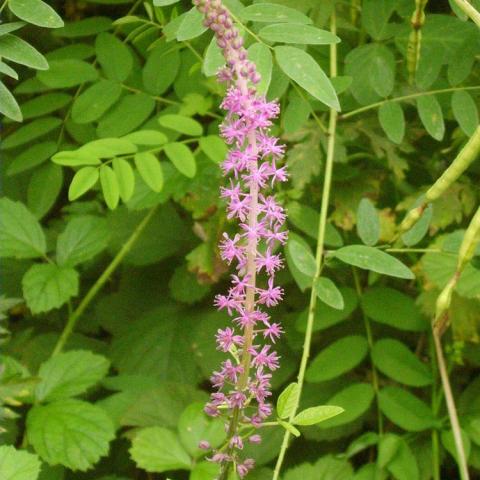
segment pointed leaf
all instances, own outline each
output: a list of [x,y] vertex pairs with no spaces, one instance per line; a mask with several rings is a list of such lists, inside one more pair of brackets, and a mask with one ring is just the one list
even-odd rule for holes
[[100,182],[102,189],[103,195],[106,203],[109,209],[113,210],[117,207],[119,200],[119,187],[117,177],[111,167],[103,164],[100,168]]
[[21,122],[23,118],[22,113],[18,104],[14,97],[4,84],[0,80],[0,113],[10,118],[15,121]]
[[297,404],[299,396],[299,385],[296,383],[291,383],[285,388],[279,396],[277,402],[277,413],[280,418],[285,419],[289,417],[293,412]]
[[293,420],[293,424],[305,426],[317,424],[334,417],[344,412],[344,410],[342,407],[334,406],[318,406],[306,409],[297,414]]
[[75,174],[70,185],[68,195],[70,201],[74,201],[85,193],[92,188],[97,182],[99,178],[99,172],[97,168],[93,167],[83,167]]
[[62,19],[55,11],[55,10],[46,3],[41,0],[9,0],[8,6],[11,11],[19,18],[27,22],[41,27],[50,28],[56,28],[63,27],[64,23]]
[[31,45],[22,39],[12,34],[7,34],[0,37],[0,57],[4,58],[23,65],[39,70],[47,70],[49,66],[47,61],[43,55]]

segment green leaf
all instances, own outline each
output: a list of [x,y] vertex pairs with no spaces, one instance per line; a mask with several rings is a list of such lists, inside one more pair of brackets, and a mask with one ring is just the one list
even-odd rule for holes
[[133,57],[127,45],[118,39],[114,34],[104,32],[106,33],[101,33],[96,37],[95,46],[97,59],[101,66],[107,78],[119,82],[123,82],[129,77],[133,67]]
[[203,132],[203,129],[200,123],[191,118],[182,115],[174,114],[167,114],[159,117],[157,122],[164,127],[176,131],[185,135],[196,136],[201,136]]
[[82,153],[86,153],[94,157],[103,158],[110,158],[119,155],[129,155],[137,152],[138,150],[137,146],[131,141],[125,138],[102,138],[100,139],[94,140],[87,143],[81,147],[77,151]]
[[36,480],[40,472],[41,463],[37,456],[26,451],[22,450],[16,450],[13,446],[7,445],[2,445],[0,448],[0,470],[2,474],[2,480]]
[[180,1],[178,0],[153,0],[153,5],[158,6],[166,6],[174,4]]
[[190,470],[192,465],[189,456],[180,443],[178,437],[168,429],[157,427],[151,427],[140,430],[134,437],[130,451],[131,456],[137,466],[149,472],[159,473],[170,470],[183,469]]
[[380,220],[376,209],[372,203],[368,198],[363,198],[359,204],[357,212],[357,233],[363,243],[369,246],[373,246],[378,242],[380,235]]
[[278,419],[278,422],[283,428],[296,437],[300,437],[301,436],[301,432],[298,429],[288,422]]
[[69,188],[68,197],[70,201],[74,201],[80,197],[94,186],[97,182],[99,178],[99,172],[97,168],[93,167],[84,167],[77,171],[73,178]]
[[[402,438],[397,437],[395,442],[392,446],[394,450],[392,456],[385,465],[386,469],[393,475],[393,478],[400,480],[419,480],[420,478],[419,469],[416,456],[412,452],[407,442]],[[387,434],[381,441],[379,449],[381,450],[392,434]]]
[[432,204],[429,204],[422,214],[419,220],[415,224],[412,228],[402,235],[402,240],[407,247],[411,247],[421,241],[428,232],[433,215],[433,208]]
[[64,107],[71,102],[73,96],[60,92],[55,92],[51,93],[47,93],[33,98],[20,105],[25,119],[28,119],[38,117],[52,113]]
[[256,85],[257,91],[261,94],[266,94],[270,85],[272,75],[273,61],[271,51],[265,44],[259,43],[253,43],[248,49],[248,54],[249,60],[255,63],[257,70],[261,77],[261,81]]
[[282,70],[286,75],[297,83],[309,93],[323,103],[339,112],[340,107],[336,93],[330,81],[316,61],[306,52],[297,48],[288,46],[277,46],[275,49],[276,58],[279,65]]
[[0,199],[0,257],[29,258],[36,258],[45,255],[46,251],[46,240],[41,226],[33,215],[22,203],[13,201],[5,197]]
[[70,151],[62,151],[55,154],[51,157],[52,162],[58,165],[74,167],[78,166],[91,165],[100,165],[101,163],[100,159],[96,156],[92,156],[92,154],[86,151],[82,151],[81,149]]
[[165,134],[161,132],[154,130],[140,130],[131,133],[127,135],[123,138],[137,145],[148,146],[159,146],[165,144],[168,140]]
[[220,137],[216,135],[211,135],[204,137],[199,138],[199,145],[201,149],[207,156],[212,161],[217,164],[221,163],[225,159],[228,152],[227,146],[226,146],[224,141]]
[[220,465],[207,461],[203,461],[196,464],[190,474],[189,480],[210,480],[217,477],[220,472]]
[[79,281],[78,274],[74,269],[65,267],[60,267],[52,263],[47,264],[35,264],[27,271],[22,280],[23,294],[28,306],[33,314],[50,311],[63,305],[72,297],[78,295]]
[[368,34],[375,40],[382,40],[390,36],[391,26],[388,22],[395,9],[396,5],[395,0],[366,0],[362,6],[362,13],[361,17],[363,26]]
[[39,219],[43,217],[54,205],[63,187],[63,174],[62,170],[59,166],[51,164],[47,164],[35,171],[30,179],[27,192],[27,204],[30,210]]
[[189,178],[193,178],[196,174],[197,168],[195,158],[194,156],[188,147],[181,143],[175,142],[167,144],[164,148],[166,155],[176,168],[181,173]]
[[311,362],[307,369],[306,376],[307,382],[316,383],[326,381],[339,377],[356,367],[363,361],[368,352],[368,344],[366,340],[363,336],[355,335],[350,336],[346,336],[337,340],[321,351]]
[[11,176],[23,172],[43,163],[48,159],[56,152],[57,148],[56,142],[48,141],[35,144],[23,150],[20,154],[15,156],[14,160],[10,163],[7,169],[7,175]]
[[434,95],[427,95],[416,98],[417,107],[420,118],[426,130],[433,138],[439,141],[443,139],[445,132],[445,126],[441,107],[437,99]]
[[369,67],[369,81],[375,92],[382,97],[386,97],[392,93],[394,87],[395,75],[395,66],[396,68],[395,58],[391,50],[386,45],[378,44],[372,52],[373,53]]
[[116,82],[110,80],[102,79],[88,88],[74,101],[72,109],[72,118],[76,123],[83,124],[90,123],[102,117],[120,98],[122,91],[121,86]]
[[15,35],[7,34],[0,37],[0,57],[38,70],[47,70],[49,66],[47,61],[41,53],[28,43]]
[[297,10],[279,4],[267,3],[261,3],[248,6],[242,12],[241,16],[243,20],[268,23],[281,23],[304,24],[311,24],[312,20],[307,16]]
[[410,392],[399,387],[393,386],[388,386],[379,391],[379,405],[381,410],[388,419],[406,431],[414,431],[416,432],[426,430],[435,427],[436,421],[428,405]]
[[[454,437],[452,429],[441,433],[441,441],[446,450],[450,453],[457,463],[459,465],[457,450]],[[467,433],[461,428],[460,431],[466,459],[469,459],[471,451],[472,446],[471,441]]]
[[112,163],[113,169],[117,178],[120,197],[125,203],[131,198],[134,192],[135,186],[135,178],[133,170],[129,163],[125,159],[119,158],[115,158]]
[[261,38],[269,42],[274,42],[292,44],[309,44],[324,45],[337,43],[341,41],[337,36],[328,31],[319,29],[309,25],[281,23],[279,24],[274,24],[263,27],[258,33]]
[[185,41],[193,39],[203,34],[208,28],[203,24],[203,14],[198,11],[196,7],[194,7],[186,13],[178,29],[176,37],[178,41]]
[[424,331],[428,328],[429,324],[422,316],[413,298],[401,292],[388,287],[379,286],[371,288],[364,292],[361,301],[363,310],[368,317],[375,321],[392,327],[401,330],[420,332]]
[[70,219],[64,231],[58,236],[56,249],[57,261],[60,266],[64,266],[73,267],[80,263],[86,262],[106,248],[109,238],[109,233],[105,221],[99,217],[89,216],[77,216]]
[[100,168],[100,182],[102,189],[103,195],[106,203],[110,210],[114,210],[117,206],[120,198],[119,191],[119,187],[116,175],[111,167],[107,165],[102,165]]
[[333,282],[333,281],[325,277],[320,277],[317,281],[314,286],[318,298],[323,302],[331,307],[339,310],[343,310],[344,306],[344,302],[343,297],[341,293]]
[[23,145],[47,134],[54,130],[62,124],[62,122],[59,118],[51,117],[45,117],[43,118],[37,119],[30,123],[21,127],[6,138],[2,143],[3,150],[5,150]]
[[409,386],[420,387],[432,384],[432,375],[430,370],[427,365],[421,362],[413,352],[403,343],[397,340],[391,339],[381,339],[375,343],[372,352],[373,361],[376,367],[384,374],[398,382]]
[[41,27],[50,28],[56,28],[63,27],[64,23],[62,19],[55,11],[55,10],[46,3],[41,0],[9,0],[8,7],[17,17],[27,22]]
[[107,455],[109,450],[109,443],[115,436],[112,422],[105,412],[99,407],[83,401],[72,399],[65,399],[45,405],[36,405],[27,414],[27,437],[29,442],[44,461],[51,465],[62,465],[74,471],[84,471],[90,468],[102,457]]
[[286,248],[289,255],[290,255],[295,266],[301,273],[309,277],[313,278],[316,272],[316,263],[315,258],[309,249],[304,245],[298,241],[294,238],[290,237],[288,240]]
[[403,110],[399,102],[386,102],[381,105],[378,111],[379,121],[381,126],[390,140],[399,145],[403,140],[405,132],[405,120]]
[[468,136],[472,136],[479,123],[478,111],[476,103],[468,92],[459,90],[453,93],[451,101],[454,116],[462,130]]
[[40,380],[35,389],[35,397],[39,402],[61,400],[82,394],[95,385],[106,376],[110,365],[108,360],[104,357],[85,350],[78,350],[57,354],[41,364],[38,375]]
[[21,122],[23,118],[22,113],[18,104],[14,97],[4,84],[0,80],[0,113],[16,121]]
[[214,76],[218,71],[221,68],[225,65],[225,59],[223,55],[222,50],[218,47],[215,36],[214,38],[213,36],[206,50],[203,63],[202,68],[203,73],[208,77]]
[[51,88],[70,88],[82,84],[82,83],[95,81],[98,77],[98,73],[94,67],[91,64],[81,60],[73,59],[66,59],[64,60],[54,60],[50,62],[50,67],[47,71],[38,72],[37,76],[43,84]]
[[276,407],[278,416],[283,419],[288,418],[292,414],[296,407],[298,400],[300,391],[299,390],[299,385],[296,383],[291,383],[281,393],[278,398]]
[[153,49],[147,60],[142,72],[143,82],[146,91],[155,95],[162,95],[172,84],[177,76],[180,65],[180,56],[177,49],[172,50],[164,45],[160,45]]
[[317,406],[315,407],[307,408],[296,415],[292,422],[293,424],[297,425],[306,426],[313,425],[317,424],[334,417],[344,412],[343,408],[335,406]]
[[78,21],[68,23],[63,27],[54,31],[54,36],[65,38],[75,38],[96,35],[111,28],[112,24],[112,20],[108,17],[94,16],[90,16]]
[[334,254],[337,258],[346,263],[360,268],[373,271],[382,274],[405,279],[413,279],[415,274],[401,262],[394,257],[385,252],[372,247],[360,245],[352,245],[336,250]]
[[163,188],[164,183],[163,172],[160,162],[154,154],[149,152],[142,152],[136,154],[134,158],[135,164],[144,182],[155,192],[160,192]]
[[0,26],[0,36],[2,36],[6,34],[17,30],[21,28],[26,25],[25,22],[10,22],[6,23],[2,23]]

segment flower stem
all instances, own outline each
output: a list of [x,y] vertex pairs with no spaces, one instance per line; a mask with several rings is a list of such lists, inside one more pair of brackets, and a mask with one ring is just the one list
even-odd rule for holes
[[[335,152],[335,140],[337,120],[337,112],[331,107],[329,115],[327,154],[325,169],[325,174],[321,204],[319,228],[316,255],[316,271],[313,279],[311,292],[306,331],[304,340],[303,351],[297,381],[299,388],[299,393],[295,407],[290,416],[289,421],[291,422],[297,413],[304,382],[306,369],[310,353],[317,299],[315,286],[320,276],[323,265],[323,260],[325,244],[325,236],[332,179],[334,154]],[[280,451],[275,468],[272,480],[278,480],[289,442],[291,432],[285,431]],[[330,45],[330,77],[337,77],[337,51],[336,44]],[[330,23],[332,33],[336,35],[336,15],[335,8],[332,12]]]
[[101,275],[87,293],[78,306],[69,317],[65,326],[58,340],[52,353],[52,356],[56,355],[61,352],[74,329],[77,322],[93,299],[129,252],[138,239],[153,216],[158,206],[154,206],[138,225],[129,238]]
[[480,27],[480,12],[473,7],[467,0],[454,0],[454,1],[459,8],[474,22]]

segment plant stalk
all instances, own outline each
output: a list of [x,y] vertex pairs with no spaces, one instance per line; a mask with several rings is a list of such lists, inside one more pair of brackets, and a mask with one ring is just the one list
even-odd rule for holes
[[473,7],[468,0],[454,0],[457,6],[475,23],[480,27],[480,12]]

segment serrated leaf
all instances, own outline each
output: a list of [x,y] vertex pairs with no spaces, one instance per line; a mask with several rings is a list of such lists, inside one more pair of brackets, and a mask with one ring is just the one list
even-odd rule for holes
[[328,278],[324,277],[319,277],[314,286],[317,296],[320,300],[331,307],[339,310],[343,310],[344,306],[344,302],[343,297],[341,293],[333,281]]
[[109,209],[114,210],[117,206],[120,198],[119,191],[119,187],[117,177],[111,167],[107,165],[102,165],[100,168],[100,173],[99,173],[102,190],[105,201]]
[[276,23],[310,24],[313,21],[307,16],[295,9],[278,4],[268,3],[261,3],[248,6],[243,10],[241,15],[242,19],[257,22]]
[[420,118],[427,132],[435,139],[439,141],[443,139],[445,132],[445,127],[442,110],[437,98],[433,95],[427,95],[416,98],[417,107]]
[[292,422],[293,424],[297,425],[306,426],[313,425],[317,424],[334,417],[344,412],[343,408],[335,406],[317,406],[315,407],[307,408],[296,415]]
[[100,380],[106,376],[110,364],[108,360],[104,357],[85,350],[78,350],[57,354],[41,364],[38,374],[40,380],[35,389],[35,396],[38,401],[42,402],[47,401],[49,402],[73,397],[81,394],[97,384]]
[[77,171],[73,178],[69,188],[68,197],[71,202],[77,199],[93,187],[97,182],[99,178],[99,172],[97,168],[93,167],[84,167]]
[[381,250],[372,247],[360,245],[351,245],[335,251],[335,257],[348,264],[364,269],[373,271],[382,274],[405,279],[413,279],[415,274],[401,262],[394,257]]
[[45,85],[51,88],[70,88],[81,84],[87,82],[95,81],[98,77],[98,73],[92,65],[82,60],[72,59],[66,59],[64,60],[54,60],[50,62],[50,68],[37,74],[40,81]]
[[29,442],[44,461],[51,465],[62,465],[74,471],[85,471],[93,466],[102,457],[108,454],[110,441],[115,437],[113,423],[104,411],[99,407],[83,401],[71,399],[66,399],[43,405],[36,405],[27,414],[27,436]]
[[304,245],[298,241],[294,238],[290,237],[287,243],[286,249],[292,260],[296,268],[303,274],[309,277],[313,278],[316,272],[316,263],[315,258],[309,249]]
[[0,198],[0,257],[29,258],[35,258],[43,256],[46,252],[46,240],[41,226],[33,215],[22,203],[13,201],[7,198]]
[[166,154],[169,159],[177,169],[178,171],[189,178],[193,178],[196,174],[197,168],[195,158],[194,156],[188,147],[181,143],[176,142],[165,145],[164,149]]
[[279,24],[274,24],[263,27],[258,33],[261,38],[269,42],[275,42],[291,44],[309,44],[324,45],[337,43],[341,41],[337,36],[328,31],[317,28],[310,25],[281,23]]
[[23,295],[29,308],[34,314],[49,311],[62,306],[72,297],[78,295],[79,282],[79,278],[78,274],[74,269],[65,267],[60,267],[52,263],[47,264],[35,264],[27,271],[22,280]]
[[17,122],[21,122],[23,118],[22,113],[18,104],[15,98],[3,83],[0,80],[0,113],[8,117]]
[[72,267],[89,260],[106,248],[109,238],[109,233],[106,223],[102,218],[91,216],[78,216],[70,219],[64,231],[58,236],[56,249],[57,261],[60,266],[67,266]]
[[41,0],[9,0],[8,6],[11,11],[19,18],[27,22],[41,27],[50,28],[56,28],[63,27],[64,23],[62,19],[55,11],[55,10],[46,3]]
[[316,61],[306,52],[297,48],[288,46],[277,46],[275,49],[276,58],[279,65],[282,70],[286,75],[297,83],[309,93],[326,105],[339,111],[340,107],[336,93],[330,81]]
[[133,57],[127,45],[121,41],[113,34],[104,32],[99,34],[96,38],[95,47],[97,59],[101,66],[107,78],[119,82],[125,81],[129,76],[133,68]]
[[357,232],[363,243],[369,246],[373,246],[378,242],[380,235],[380,222],[377,210],[369,199],[363,198],[359,204],[357,212]]
[[296,407],[299,396],[299,385],[296,383],[291,383],[281,393],[278,398],[276,407],[278,416],[283,419],[290,417]]
[[149,152],[140,152],[135,155],[134,159],[136,167],[140,174],[143,180],[153,191],[158,192],[162,190],[164,182],[163,171],[160,162],[154,154]]
[[43,55],[31,45],[24,40],[12,34],[8,34],[0,36],[0,57],[7,59],[19,64],[39,70],[46,70],[49,68],[49,64]]
[[112,163],[113,169],[117,178],[120,196],[125,203],[132,197],[135,187],[135,178],[134,174],[133,169],[129,163],[125,159],[119,158],[115,158]]
[[169,430],[161,427],[151,427],[140,430],[134,437],[130,451],[131,457],[139,467],[149,472],[159,473],[170,470],[183,469],[191,470],[191,461],[189,456],[181,445],[177,436]]
[[381,126],[390,140],[396,144],[400,144],[404,138],[405,130],[405,120],[403,110],[401,106],[398,102],[386,102],[381,105],[378,111],[379,121]]
[[175,114],[168,114],[158,117],[158,123],[164,127],[176,131],[185,135],[196,136],[201,136],[203,132],[203,129],[200,123],[193,119],[189,117],[181,115]]
[[41,463],[38,456],[23,450],[16,450],[13,446],[7,445],[2,445],[0,448],[0,471],[2,476],[2,480],[36,480],[40,472]]

